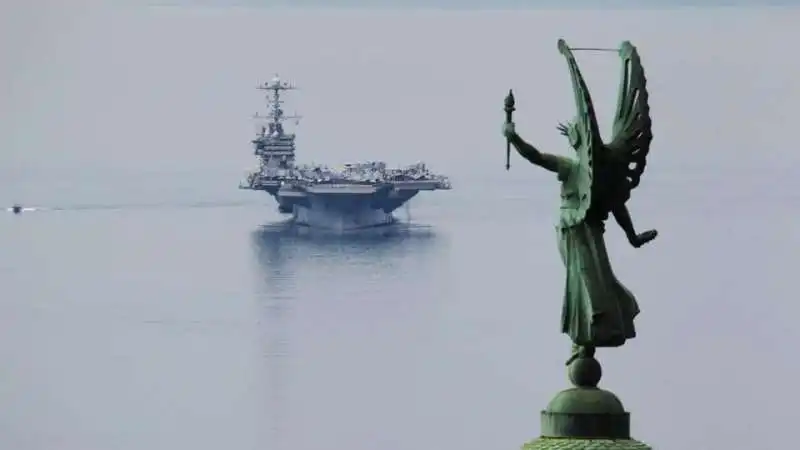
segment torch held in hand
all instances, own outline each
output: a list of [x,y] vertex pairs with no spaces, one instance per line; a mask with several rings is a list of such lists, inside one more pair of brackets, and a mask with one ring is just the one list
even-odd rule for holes
[[[515,101],[513,91],[509,89],[509,92],[505,99],[504,104],[505,117],[506,123],[512,123],[512,116],[515,109]],[[506,153],[506,169],[509,170],[510,168],[510,149],[511,145],[510,140],[507,140]]]

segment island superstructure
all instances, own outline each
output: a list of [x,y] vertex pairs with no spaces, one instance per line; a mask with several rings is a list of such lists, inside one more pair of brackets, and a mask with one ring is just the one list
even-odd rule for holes
[[291,215],[296,224],[331,229],[350,229],[371,227],[393,223],[395,219],[392,213],[421,191],[448,190],[452,188],[447,177],[431,173],[422,162],[400,168],[388,168],[384,162],[376,161],[352,163],[336,169],[321,165],[297,165],[295,161],[295,133],[289,133],[284,128],[284,121],[291,119],[299,120],[300,116],[284,114],[281,93],[297,88],[290,83],[283,81],[277,75],[272,79],[257,88],[267,91],[267,114],[263,116],[256,114],[256,118],[266,121],[253,141],[254,153],[259,158],[259,167],[248,175],[240,185],[241,189],[265,191],[276,199],[279,212]]

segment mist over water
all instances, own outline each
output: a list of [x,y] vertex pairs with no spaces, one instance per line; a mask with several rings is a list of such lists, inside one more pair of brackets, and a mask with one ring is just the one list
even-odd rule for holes
[[[4,85],[0,98],[0,206],[20,203],[36,210],[0,218],[0,447],[11,449],[366,449],[515,448],[539,434],[539,412],[566,382],[569,340],[558,332],[564,279],[554,234],[558,197],[556,178],[515,158],[505,172],[502,101],[509,88],[515,89],[517,131],[544,150],[567,155],[567,144],[554,127],[574,114],[567,67],[555,48],[558,37],[575,46],[616,46],[626,38],[638,46],[649,78],[655,137],[646,172],[629,205],[638,229],[658,228],[658,240],[634,250],[611,223],[606,236],[615,272],[639,300],[638,337],[621,349],[599,351],[605,387],[616,392],[632,415],[634,436],[659,448],[780,449],[790,438],[800,365],[792,356],[791,343],[799,339],[792,283],[800,242],[795,225],[797,154],[789,139],[800,96],[797,61],[786,55],[786,43],[798,40],[798,10],[554,11],[477,12],[411,11],[286,11],[250,9],[98,7],[84,9],[53,3],[44,8],[18,4],[1,6]],[[248,117],[264,104],[255,86],[277,72],[302,88],[288,98],[287,111],[305,115],[298,128],[298,162],[343,163],[355,160],[386,160],[390,165],[425,161],[432,170],[450,175],[454,190],[419,194],[396,227],[342,236],[288,227],[270,196],[236,189],[245,170],[256,165],[249,143],[255,129]],[[578,60],[590,86],[603,132],[610,129],[620,61],[610,55],[581,53]]]

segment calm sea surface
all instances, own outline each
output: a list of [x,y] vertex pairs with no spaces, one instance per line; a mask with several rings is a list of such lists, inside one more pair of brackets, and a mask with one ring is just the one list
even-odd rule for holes
[[[640,301],[639,337],[621,349],[600,351],[605,387],[616,392],[633,415],[634,436],[662,449],[779,449],[792,438],[800,368],[793,346],[800,337],[795,284],[800,238],[797,225],[799,156],[791,140],[800,99],[797,61],[784,59],[778,48],[797,39],[797,11],[759,12],[336,13],[185,10],[180,9],[56,11],[38,14],[31,6],[6,33],[24,45],[1,47],[8,62],[1,70],[13,88],[1,92],[0,207],[19,202],[40,209],[22,215],[0,214],[0,448],[17,450],[158,449],[324,450],[513,449],[539,434],[539,412],[567,382],[564,366],[570,343],[559,331],[563,273],[555,245],[556,179],[514,158],[510,172],[503,171],[502,100],[509,87],[517,89],[519,132],[550,152],[568,151],[554,126],[574,114],[566,68],[554,45],[559,36],[576,45],[615,45],[626,37],[638,44],[651,81],[655,137],[647,173],[629,205],[639,229],[658,228],[660,238],[640,250],[631,249],[613,223],[606,235],[615,270]],[[337,163],[370,158],[401,164],[426,160],[433,170],[451,175],[454,191],[422,194],[397,213],[404,223],[380,232],[342,236],[302,232],[284,226],[270,197],[236,189],[245,167],[252,166],[249,115],[261,106],[254,85],[277,71],[301,85],[290,105],[308,117],[298,128],[299,160]],[[588,55],[580,59],[596,99],[603,129],[609,128],[619,67],[615,57]],[[293,31],[300,37],[275,50],[266,47],[267,34]]]

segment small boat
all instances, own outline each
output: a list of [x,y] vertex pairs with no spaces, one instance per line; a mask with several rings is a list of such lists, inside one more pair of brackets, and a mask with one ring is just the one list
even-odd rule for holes
[[21,214],[23,210],[23,209],[22,205],[18,204],[14,204],[11,209],[11,211],[15,214]]

